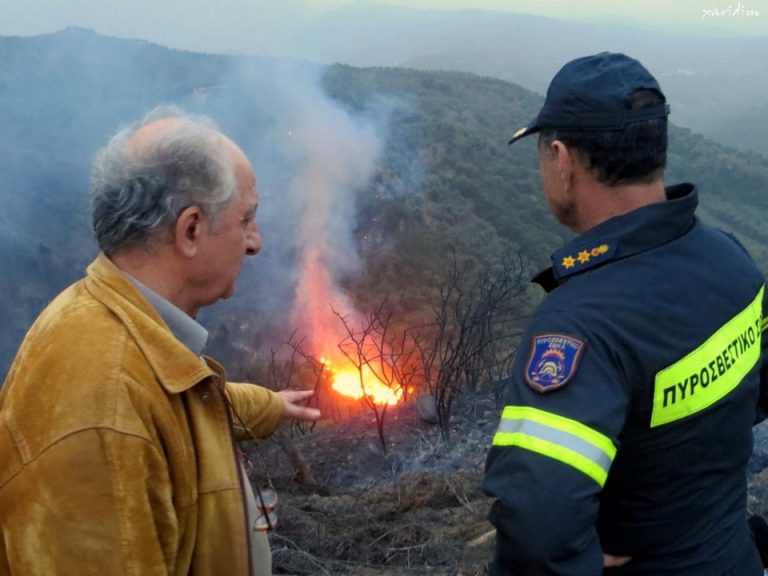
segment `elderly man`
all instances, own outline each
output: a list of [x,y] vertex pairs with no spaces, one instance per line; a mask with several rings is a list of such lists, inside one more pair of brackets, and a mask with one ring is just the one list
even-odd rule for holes
[[648,576],[758,576],[764,573],[748,527],[746,515],[746,466],[752,450],[752,427],[761,410],[761,342],[764,280],[746,252],[733,238],[700,222],[696,216],[697,190],[691,183],[664,188],[668,107],[658,83],[640,63],[622,54],[601,53],[568,62],[551,81],[541,113],[512,140],[539,132],[538,150],[544,194],[555,217],[579,235],[552,255],[552,265],[535,279],[548,293],[533,318],[504,391],[505,408],[487,460],[484,490],[496,498],[490,517],[497,530],[497,544],[491,574],[516,576],[625,574]]
[[222,368],[213,360],[200,356],[208,334],[194,319],[201,308],[233,294],[243,257],[258,253],[261,242],[255,216],[259,198],[253,171],[244,153],[206,118],[186,116],[174,108],[154,111],[140,123],[117,134],[97,157],[92,178],[92,215],[96,239],[102,251],[83,278],[54,299],[30,329],[9,372],[0,399],[0,575],[248,575],[270,573],[269,547],[257,529],[263,525],[237,454],[233,430],[244,436],[268,436],[284,418],[317,419],[320,412],[296,404],[311,392],[275,392],[253,385],[227,382]]

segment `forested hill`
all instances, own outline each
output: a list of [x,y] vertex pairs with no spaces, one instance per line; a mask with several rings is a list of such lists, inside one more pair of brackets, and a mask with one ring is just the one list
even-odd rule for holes
[[[133,121],[157,104],[171,102],[212,116],[252,156],[262,190],[264,253],[245,269],[238,295],[205,321],[215,330],[217,320],[252,319],[251,325],[287,323],[290,304],[275,306],[276,294],[291,294],[292,268],[298,256],[291,242],[293,211],[283,192],[291,186],[303,157],[292,149],[291,135],[301,116],[284,104],[296,95],[282,92],[305,83],[286,83],[286,77],[319,75],[321,92],[348,118],[374,126],[383,145],[370,181],[356,192],[350,228],[363,264],[343,282],[356,302],[374,302],[382,294],[396,294],[400,302],[420,302],[420,294],[435,281],[450,249],[482,263],[512,249],[539,266],[546,265],[548,254],[569,236],[549,217],[539,186],[534,139],[508,148],[506,140],[538,111],[543,97],[511,83],[460,73],[334,66],[323,70],[309,64],[175,51],[141,41],[106,38],[85,30],[71,29],[54,35],[26,38],[0,38],[0,252],[4,273],[0,278],[0,375],[4,374],[27,327],[49,299],[80,275],[96,251],[90,233],[87,195],[89,167],[94,153],[120,125]],[[691,180],[701,185],[702,217],[735,233],[768,271],[768,229],[761,223],[768,204],[768,160],[716,145],[685,129],[672,126],[668,181]],[[325,128],[329,134],[338,129],[336,115],[330,113]]]

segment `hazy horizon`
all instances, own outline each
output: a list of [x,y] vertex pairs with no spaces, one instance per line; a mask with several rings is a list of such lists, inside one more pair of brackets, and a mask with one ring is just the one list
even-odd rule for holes
[[[29,36],[55,32],[71,26],[89,28],[103,35],[146,40],[174,48],[204,52],[279,55],[301,57],[313,56],[302,51],[301,30],[330,12],[357,4],[430,10],[442,12],[462,10],[488,10],[532,15],[584,23],[613,24],[686,35],[744,37],[768,37],[768,0],[737,2],[726,0],[679,0],[673,3],[666,0],[634,0],[610,4],[607,10],[603,1],[589,0],[576,3],[565,0],[528,1],[516,0],[377,0],[373,3],[354,0],[282,0],[279,4],[266,0],[247,2],[240,0],[192,0],[185,2],[169,0],[159,3],[148,0],[122,0],[101,4],[90,0],[6,0],[0,4],[0,36]],[[315,56],[322,61],[322,51]]]

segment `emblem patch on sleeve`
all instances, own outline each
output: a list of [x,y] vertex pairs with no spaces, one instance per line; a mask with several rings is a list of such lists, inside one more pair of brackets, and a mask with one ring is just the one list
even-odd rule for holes
[[583,340],[564,334],[553,333],[534,336],[530,356],[525,371],[526,382],[535,389],[541,392],[548,392],[559,388],[565,385],[575,373],[585,344]]

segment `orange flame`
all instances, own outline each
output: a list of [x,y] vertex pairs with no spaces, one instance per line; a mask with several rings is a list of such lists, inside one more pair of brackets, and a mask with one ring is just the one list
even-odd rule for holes
[[379,380],[367,366],[363,366],[361,383],[361,372],[354,367],[336,368],[331,368],[331,362],[327,359],[322,357],[321,361],[325,369],[330,375],[333,389],[342,395],[358,400],[366,396],[376,405],[396,405],[402,397],[402,390],[390,388]]

